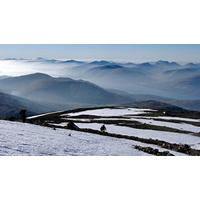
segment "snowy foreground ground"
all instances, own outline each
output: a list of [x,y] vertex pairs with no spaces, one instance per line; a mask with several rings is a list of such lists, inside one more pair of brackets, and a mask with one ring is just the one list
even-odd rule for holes
[[[133,148],[132,145],[136,143],[130,141],[121,139],[121,140],[113,138],[74,131],[70,130],[58,129],[54,130],[50,128],[29,124],[24,124],[17,122],[11,122],[0,120],[0,155],[148,155],[144,153]],[[71,134],[71,136],[68,135]]]
[[[143,152],[134,149],[134,145],[139,145],[155,147],[155,145],[149,145],[143,144],[139,142],[131,141],[124,139],[120,139],[97,135],[89,133],[85,133],[77,131],[58,129],[49,128],[25,123],[4,121],[5,120],[0,120],[0,155],[132,155],[136,156],[143,155],[150,155]],[[170,151],[176,155],[183,155],[183,154]],[[165,149],[159,148],[161,150]],[[71,136],[68,135],[71,134]]]
[[[155,149],[157,149],[162,152],[167,151],[174,155],[187,155],[177,151],[166,149],[156,145],[145,143],[123,138],[111,137],[107,135],[99,135],[89,131],[78,131],[66,129],[67,124],[72,121],[80,128],[86,128],[92,130],[100,130],[101,125],[105,124],[107,133],[118,134],[126,136],[134,136],[147,139],[152,139],[166,141],[166,142],[187,145],[194,149],[200,149],[200,138],[198,135],[200,131],[199,119],[184,118],[180,117],[158,116],[152,115],[157,111],[149,109],[123,108],[118,109],[110,108],[105,108],[103,109],[89,110],[78,112],[64,113],[60,112],[56,113],[52,113],[53,118],[46,120],[45,118],[45,114],[31,117],[28,119],[33,120],[42,119],[52,127],[46,127],[27,123],[13,122],[0,120],[0,155],[123,155],[132,155],[136,156],[145,155],[153,155],[143,151],[135,149],[135,146],[148,147]],[[151,125],[144,129],[135,127],[134,128],[135,123]],[[163,130],[161,128],[170,128],[169,131]],[[159,130],[154,129],[158,126]]]

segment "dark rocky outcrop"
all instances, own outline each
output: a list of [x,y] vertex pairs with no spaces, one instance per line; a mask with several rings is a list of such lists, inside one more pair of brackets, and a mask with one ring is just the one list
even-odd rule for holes
[[66,127],[67,129],[76,130],[80,130],[80,129],[74,122],[70,121],[70,123],[69,121]]
[[168,151],[160,151],[157,149],[155,149],[151,147],[144,147],[137,145],[133,147],[136,149],[142,151],[146,153],[158,156],[175,156],[172,154]]

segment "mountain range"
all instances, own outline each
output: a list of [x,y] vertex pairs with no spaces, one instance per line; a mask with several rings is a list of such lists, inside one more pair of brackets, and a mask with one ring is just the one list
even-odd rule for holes
[[193,63],[181,64],[174,62],[164,61],[137,63],[130,63],[115,62],[103,60],[89,62],[73,60],[61,60],[40,58],[34,59],[21,59],[9,58],[0,60],[0,88],[1,94],[10,95],[9,97],[19,97],[35,104],[42,109],[39,105],[46,111],[79,107],[85,107],[97,105],[118,105],[136,102],[137,101],[147,101],[151,100],[170,104],[188,109],[196,110],[200,110],[200,63]]
[[8,59],[0,60],[0,71],[2,75],[10,75],[12,76],[36,73],[44,73],[54,77],[67,77],[78,80],[79,79],[85,80],[107,89],[115,89],[124,91],[133,94],[142,94],[155,95],[163,97],[183,100],[200,100],[200,94],[199,89],[200,83],[200,63],[193,63],[181,64],[174,62],[164,61],[137,63],[130,63],[115,62],[102,60],[89,62],[73,60],[61,60],[40,58],[34,59],[13,59]]
[[114,105],[124,103],[131,101],[131,99],[122,95],[106,90],[94,84],[87,81],[79,80],[74,80],[70,78],[55,78],[46,74],[38,73],[34,73],[36,74],[32,74],[14,77],[5,78],[0,80],[0,90],[5,93],[28,99],[28,100],[36,102],[41,104],[50,106],[51,105],[53,109],[55,109],[62,106],[66,108],[71,107],[76,107],[76,105],[80,106],[103,105]]

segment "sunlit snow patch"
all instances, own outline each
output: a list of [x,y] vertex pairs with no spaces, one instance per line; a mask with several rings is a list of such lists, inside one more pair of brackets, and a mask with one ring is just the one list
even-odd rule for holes
[[88,110],[79,112],[64,114],[61,116],[67,116],[65,115],[71,116],[86,115],[103,116],[118,116],[133,115],[137,115],[144,114],[148,112],[152,112],[157,110],[147,109],[131,108],[102,108],[104,109],[100,109]]

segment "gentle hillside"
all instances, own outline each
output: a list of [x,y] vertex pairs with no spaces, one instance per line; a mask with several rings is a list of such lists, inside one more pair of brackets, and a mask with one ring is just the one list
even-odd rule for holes
[[42,103],[52,104],[59,105],[59,104],[66,105],[70,104],[89,105],[119,104],[131,101],[130,98],[110,92],[92,83],[86,81],[80,80],[75,80],[67,78],[55,78],[45,74],[37,73],[33,74],[15,77],[6,78],[0,81],[0,89],[8,93],[16,95],[22,97],[30,99],[28,100],[36,101]]
[[131,141],[114,138],[87,133],[79,131],[68,130],[60,129],[55,129],[29,124],[25,124],[17,122],[13,122],[0,120],[0,138],[4,138],[0,142],[0,155],[29,155],[33,156],[62,155],[77,155],[81,156],[86,155],[97,155],[95,156],[105,155],[103,156],[110,155],[149,155],[133,148],[133,142]]

